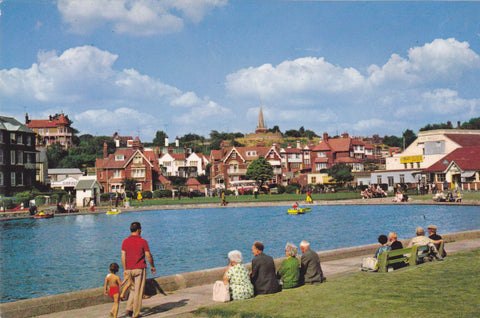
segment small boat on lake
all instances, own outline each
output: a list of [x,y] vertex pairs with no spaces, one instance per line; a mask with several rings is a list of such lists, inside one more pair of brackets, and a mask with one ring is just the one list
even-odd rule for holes
[[54,213],[45,213],[41,212],[39,213],[34,215],[35,220],[36,219],[51,218],[55,217],[54,216]]
[[307,207],[303,208],[293,209],[288,209],[287,212],[289,214],[305,214],[307,212],[311,212],[311,208],[310,207]]
[[111,215],[120,214],[121,212],[121,210],[117,209],[111,209],[106,212],[107,215]]

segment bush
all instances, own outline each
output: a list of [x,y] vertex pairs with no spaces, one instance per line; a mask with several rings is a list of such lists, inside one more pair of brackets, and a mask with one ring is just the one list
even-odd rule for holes
[[282,185],[278,184],[277,187],[278,194],[281,194],[285,192],[286,191],[286,187]]
[[160,197],[171,197],[172,195],[172,191],[170,190],[160,190]]
[[58,193],[55,193],[51,195],[51,198],[50,203],[53,204],[57,204],[55,203],[60,202],[61,196],[62,198],[62,195]]
[[147,190],[148,191],[142,191],[141,194],[143,199],[151,199],[152,197],[152,192]]
[[35,197],[35,205],[38,206],[44,205],[46,202],[46,197],[42,195],[39,195]]
[[130,191],[126,190],[128,191],[125,191],[125,196],[131,199],[134,197],[134,192]]
[[152,194],[152,197],[155,198],[160,198],[161,196],[161,191],[163,190],[154,190]]
[[100,196],[100,201],[109,201],[110,199],[110,193],[102,193]]
[[285,191],[286,193],[293,194],[297,192],[300,188],[298,185],[294,184],[290,184],[286,186]]
[[0,206],[3,208],[8,209],[12,209],[16,207],[15,202],[11,199],[7,198],[5,199],[1,199],[0,202]]

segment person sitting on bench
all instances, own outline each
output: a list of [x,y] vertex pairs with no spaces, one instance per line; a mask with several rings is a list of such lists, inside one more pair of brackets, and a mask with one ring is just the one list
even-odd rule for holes
[[423,228],[421,227],[417,227],[416,232],[416,237],[412,238],[412,239],[409,244],[408,247],[412,247],[413,245],[424,246],[428,246],[429,250],[429,256],[430,260],[433,257],[438,260],[443,260],[443,259],[439,253],[435,246],[435,244],[439,244],[443,242],[443,238],[442,240],[433,240],[424,236],[425,232]]

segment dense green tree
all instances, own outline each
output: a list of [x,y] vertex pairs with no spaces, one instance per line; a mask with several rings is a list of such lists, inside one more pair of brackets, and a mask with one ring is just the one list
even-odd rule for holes
[[302,136],[302,137],[309,138],[307,139],[311,140],[315,137],[319,137],[318,136],[314,131],[306,129]]
[[351,172],[352,168],[344,163],[334,164],[331,168],[328,169],[328,175],[333,178],[336,182],[343,183],[354,180],[353,174],[352,176]]
[[239,132],[235,133],[221,133],[215,130],[212,130],[210,134],[210,150],[216,150],[220,149],[221,142],[226,140],[231,142],[229,143],[234,146],[242,146],[242,144],[234,140],[237,138],[243,138],[244,136],[245,135]]
[[166,133],[163,131],[157,131],[155,137],[152,142],[154,146],[164,147],[165,143],[165,141]]
[[434,124],[429,124],[424,127],[420,128],[420,131],[424,131],[440,129],[453,129],[453,126],[451,122],[446,122],[448,123]]
[[257,159],[252,161],[247,168],[246,178],[250,180],[255,180],[260,187],[267,181],[273,179],[273,168],[269,162],[262,156]]
[[412,143],[416,140],[417,136],[411,129],[408,129],[404,131],[402,135],[403,136],[403,140],[405,144],[405,149]]
[[60,165],[60,161],[66,157],[68,153],[63,147],[63,146],[58,143],[55,143],[48,146],[47,149],[48,167],[50,168],[54,168],[61,167]]
[[297,130],[291,129],[292,130],[287,130],[284,135],[287,137],[292,137],[297,138],[301,137],[301,133]]
[[133,192],[136,191],[136,180],[133,178],[125,178],[122,180],[122,184],[125,190],[125,191],[129,191]]
[[267,129],[267,132],[271,132],[274,133],[279,132],[281,133],[280,129],[278,125],[276,125],[271,128]]
[[403,145],[403,143],[402,138],[393,135],[391,136],[386,136],[388,135],[384,136],[383,141],[384,144],[390,147],[402,147]]
[[469,120],[469,121],[462,124],[461,127],[463,129],[467,129],[476,130],[480,129],[480,117],[476,117],[478,118],[473,118]]

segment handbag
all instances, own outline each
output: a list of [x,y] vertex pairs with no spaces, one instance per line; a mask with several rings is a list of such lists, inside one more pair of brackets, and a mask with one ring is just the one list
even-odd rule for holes
[[230,301],[230,298],[229,287],[228,283],[224,283],[223,281],[216,281],[213,287],[213,301],[218,302],[226,302]]
[[362,259],[362,265],[361,269],[364,271],[374,271],[378,270],[378,262],[376,258],[371,257],[367,257]]

